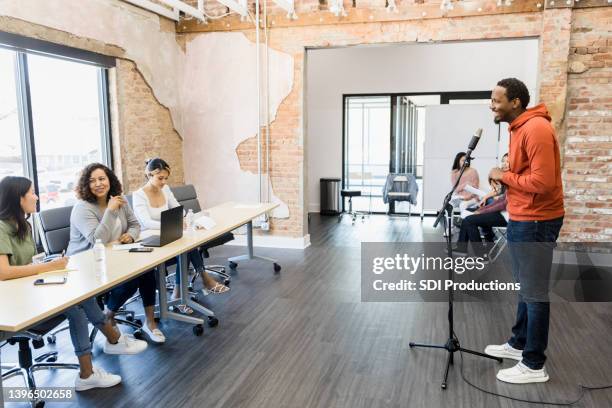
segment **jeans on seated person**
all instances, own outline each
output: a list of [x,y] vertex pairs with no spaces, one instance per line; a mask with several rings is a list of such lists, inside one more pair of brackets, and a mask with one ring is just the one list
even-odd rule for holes
[[156,303],[156,275],[154,271],[149,271],[132,280],[125,283],[111,290],[107,302],[107,308],[113,312],[117,312],[125,302],[133,296],[138,289],[142,300],[143,307],[154,306]]
[[[187,253],[188,259],[188,264],[190,261],[195,270],[198,271],[204,270],[204,263],[201,255],[197,249],[194,249]],[[180,278],[181,272],[181,266],[178,257],[176,259],[176,266],[175,281],[178,286],[181,282]]]
[[494,235],[492,227],[503,227],[507,225],[507,222],[500,212],[490,212],[492,213],[474,214],[464,218],[461,224],[458,241],[458,244],[464,251],[467,247],[466,242],[482,242],[479,227],[483,230],[487,242],[494,242]]
[[96,302],[95,298],[90,298],[72,307],[64,312],[69,322],[69,330],[76,356],[81,356],[92,353],[92,345],[89,336],[88,322],[91,322],[94,327],[101,329],[104,325],[106,321],[106,317]]

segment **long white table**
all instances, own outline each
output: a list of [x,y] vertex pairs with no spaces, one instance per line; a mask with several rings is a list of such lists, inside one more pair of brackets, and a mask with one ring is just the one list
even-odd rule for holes
[[[169,304],[165,288],[165,270],[163,266],[166,261],[178,256],[182,264],[181,273],[181,298],[175,303],[184,303],[209,317],[215,314],[189,298],[188,287],[187,252],[243,225],[247,225],[248,254],[238,259],[254,259],[252,240],[252,220],[274,209],[279,204],[245,204],[229,202],[207,210],[210,217],[216,222],[216,226],[209,230],[198,230],[185,233],[181,239],[159,248],[150,253],[135,253],[113,250],[110,246],[106,248],[106,273],[103,278],[97,278],[95,270],[95,262],[92,249],[72,256],[67,267],[67,283],[60,285],[36,286],[32,283],[43,275],[33,276],[6,281],[0,281],[0,341],[7,339],[49,318],[61,313],[67,309],[85,300],[103,293],[160,265],[160,314],[162,319],[170,318],[202,326],[203,319],[192,316],[188,316],[168,311]],[[0,375],[0,408],[5,407],[2,395],[2,379]]]

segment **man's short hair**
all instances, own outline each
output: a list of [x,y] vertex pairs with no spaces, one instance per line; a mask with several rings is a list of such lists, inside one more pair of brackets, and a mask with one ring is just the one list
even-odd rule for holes
[[498,86],[505,88],[507,97],[510,102],[516,98],[520,100],[522,108],[526,109],[529,103],[530,99],[529,92],[525,84],[521,81],[515,78],[506,78],[498,82],[497,85]]

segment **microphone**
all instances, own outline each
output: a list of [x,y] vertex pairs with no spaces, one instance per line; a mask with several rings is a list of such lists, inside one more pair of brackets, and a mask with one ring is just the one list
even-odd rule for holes
[[468,147],[466,154],[467,158],[471,158],[471,153],[473,152],[477,145],[481,137],[483,130],[482,128],[478,128],[475,132],[470,141]]

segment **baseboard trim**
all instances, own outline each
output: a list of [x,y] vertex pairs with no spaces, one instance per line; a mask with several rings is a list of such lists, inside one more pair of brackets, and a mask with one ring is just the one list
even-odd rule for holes
[[[310,246],[310,233],[302,237],[288,237],[268,235],[254,235],[253,240],[254,247],[278,248],[291,249],[305,249]],[[240,235],[234,234],[235,239],[225,245],[246,246],[247,244],[246,235]]]

